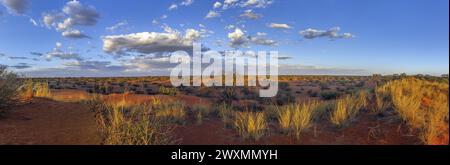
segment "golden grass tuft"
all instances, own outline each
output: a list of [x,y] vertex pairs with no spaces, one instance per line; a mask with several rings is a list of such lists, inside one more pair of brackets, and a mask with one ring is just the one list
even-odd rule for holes
[[172,103],[167,103],[156,105],[153,106],[153,109],[156,116],[157,117],[162,120],[168,122],[174,123],[183,124],[185,123],[185,119],[186,115],[185,106],[183,103],[179,102],[170,102]]
[[51,92],[49,88],[48,82],[39,82],[35,84],[35,91],[34,96],[36,97],[47,98],[51,98]]
[[267,127],[267,124],[265,120],[264,113],[262,112],[237,112],[236,115],[235,122],[234,120],[234,125],[239,134],[245,139],[249,139],[258,140],[263,136],[266,131]]
[[348,121],[353,119],[357,116],[361,109],[367,107],[367,93],[364,91],[362,91],[355,95],[347,95],[335,101],[334,111],[331,112],[330,119],[331,123],[332,123],[338,127],[343,127]]
[[152,114],[153,109],[151,105],[144,104],[136,105],[128,105],[118,102],[111,101],[110,99],[106,99],[102,96],[98,95],[94,95],[91,99],[86,101],[91,111],[95,112],[98,125],[100,129],[102,140],[103,138],[103,144],[112,145],[159,145],[174,144],[176,142],[171,135],[172,128],[167,125],[164,121]]
[[278,123],[282,131],[282,132],[291,134],[295,136],[298,141],[302,132],[311,127],[312,124],[315,116],[315,110],[317,110],[319,106],[319,102],[315,101],[309,101],[307,102],[287,105],[280,108],[278,119]]

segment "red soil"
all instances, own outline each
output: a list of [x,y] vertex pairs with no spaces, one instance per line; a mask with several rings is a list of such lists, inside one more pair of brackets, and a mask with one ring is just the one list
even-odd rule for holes
[[74,103],[67,103],[57,102],[45,99],[34,99],[32,103],[16,107],[0,119],[0,144],[24,144],[29,145],[33,144],[46,145],[58,145],[67,144],[71,145],[100,144],[100,140],[98,136],[97,130],[93,114],[83,105]]

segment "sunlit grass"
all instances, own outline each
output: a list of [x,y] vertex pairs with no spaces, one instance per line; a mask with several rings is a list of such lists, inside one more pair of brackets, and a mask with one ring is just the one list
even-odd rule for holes
[[262,112],[236,112],[236,117],[234,123],[234,125],[239,134],[245,139],[249,139],[258,140],[263,136],[266,131],[267,127],[267,124],[265,120],[264,113]]

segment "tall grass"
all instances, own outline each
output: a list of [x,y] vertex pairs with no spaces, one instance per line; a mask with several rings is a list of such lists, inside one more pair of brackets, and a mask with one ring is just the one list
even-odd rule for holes
[[152,106],[147,104],[133,105],[126,105],[106,99],[99,95],[94,95],[91,99],[86,102],[89,107],[96,115],[97,123],[100,129],[102,140],[103,138],[103,144],[110,145],[156,145],[173,144],[176,142],[170,134],[172,129],[163,121],[154,115],[152,113]]
[[31,101],[31,100],[34,96],[34,84],[32,80],[33,79],[29,79],[25,80],[23,85],[22,88],[22,95],[21,97],[23,101],[27,102]]
[[392,107],[392,104],[389,91],[389,86],[385,85],[386,86],[376,87],[375,90],[375,106],[376,106],[373,110],[377,111],[378,112],[383,112],[387,110],[388,108]]
[[310,101],[308,102],[300,103],[287,105],[280,108],[278,119],[279,127],[280,125],[281,130],[285,133],[293,134],[296,138],[296,139],[300,139],[300,136],[303,131],[307,129],[312,125],[314,118],[315,110],[317,110],[320,104],[316,101]]
[[448,87],[448,83],[443,83],[435,82],[413,78],[403,78],[405,79],[396,80],[386,84],[384,88],[388,89],[393,107],[402,119],[409,124],[413,128],[420,130],[420,138],[424,144],[448,144],[449,128],[448,126],[449,122],[449,109],[448,96],[449,92]]
[[245,139],[249,139],[258,140],[263,136],[267,128],[267,124],[265,120],[264,113],[262,112],[237,112],[234,124],[236,129],[241,136]]
[[48,82],[39,82],[35,84],[35,91],[34,95],[35,97],[50,98],[51,96],[51,92],[49,88]]
[[192,107],[192,111],[195,117],[197,125],[198,124],[202,124],[205,117],[206,119],[212,112],[209,107],[205,105],[199,104],[200,105],[196,105]]
[[225,127],[228,128],[232,127],[233,125],[233,120],[235,116],[235,114],[232,106],[224,102],[220,105],[219,104],[217,111],[218,111],[218,115],[224,124]]
[[183,103],[179,102],[172,102],[170,103],[166,103],[153,106],[153,109],[155,114],[158,118],[167,122],[173,123],[184,124],[186,115],[185,106]]
[[330,117],[330,121],[339,128],[345,126],[345,124],[349,121],[355,118],[361,110],[366,108],[368,103],[367,99],[368,95],[365,91],[360,91],[359,93],[352,95],[347,95],[335,101],[334,111],[332,111]]

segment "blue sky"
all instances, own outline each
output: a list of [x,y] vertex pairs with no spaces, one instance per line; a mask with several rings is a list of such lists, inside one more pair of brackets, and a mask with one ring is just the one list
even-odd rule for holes
[[[440,75],[448,73],[449,63],[449,4],[448,0],[261,0],[166,0],[162,1],[126,0],[104,1],[96,0],[63,1],[45,0],[0,0],[0,64],[9,66],[12,70],[31,76],[137,76],[166,74],[170,66],[165,55],[177,48],[185,49],[190,43],[197,42],[212,50],[276,50],[285,57],[279,69],[289,70],[288,74],[350,74],[363,75],[376,73],[387,74],[399,73]],[[171,41],[160,41],[161,37],[171,36],[177,34]],[[149,33],[154,38],[148,38]]]

